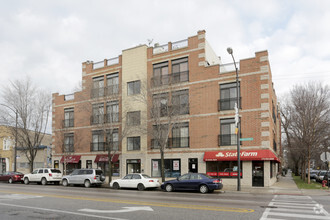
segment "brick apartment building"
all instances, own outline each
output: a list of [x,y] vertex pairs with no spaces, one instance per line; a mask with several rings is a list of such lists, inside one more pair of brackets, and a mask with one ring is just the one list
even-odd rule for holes
[[[236,74],[233,63],[224,65],[205,39],[205,31],[198,31],[197,35],[184,40],[163,45],[156,44],[152,47],[142,45],[124,50],[118,57],[95,63],[89,61],[82,63],[82,90],[70,95],[53,94],[53,166],[69,172],[75,168],[99,167],[106,171],[108,158],[107,143],[111,138],[113,170],[114,178],[121,177],[129,173],[142,172],[154,177],[160,177],[160,157],[159,144],[152,135],[155,125],[155,116],[151,115],[152,109],[158,109],[159,122],[165,126],[172,124],[170,131],[165,135],[168,139],[164,153],[166,178],[172,178],[188,172],[208,173],[213,176],[220,176],[226,185],[237,185],[237,141],[235,131],[234,108],[237,96],[236,91]],[[280,122],[276,95],[273,87],[271,71],[267,51],[255,52],[255,57],[244,59],[238,63],[239,71],[241,138],[250,138],[250,141],[241,141],[241,186],[270,186],[275,182],[280,160]],[[176,114],[170,115],[169,109]]]

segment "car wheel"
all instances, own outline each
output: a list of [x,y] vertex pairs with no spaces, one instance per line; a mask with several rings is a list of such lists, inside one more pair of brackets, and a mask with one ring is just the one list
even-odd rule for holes
[[116,190],[120,189],[120,187],[118,183],[116,181],[113,185],[113,189],[117,189]]
[[165,187],[165,191],[168,192],[172,192],[173,190],[173,186],[171,184],[167,184]]
[[62,182],[63,187],[64,186],[68,186],[68,182],[65,178]]
[[29,179],[27,178],[24,179],[24,184],[27,184],[25,185],[29,184]]
[[84,185],[87,189],[88,188],[91,186],[91,182],[89,180],[85,180]]
[[145,188],[145,186],[141,183],[139,183],[137,187],[139,191],[143,191]]
[[10,184],[14,183],[13,182],[12,178],[9,178],[8,183]]
[[201,185],[200,188],[200,192],[203,193],[203,194],[208,192],[209,190],[207,186],[205,185]]
[[47,183],[47,182],[46,178],[42,178],[41,180],[41,184],[44,185],[48,184]]

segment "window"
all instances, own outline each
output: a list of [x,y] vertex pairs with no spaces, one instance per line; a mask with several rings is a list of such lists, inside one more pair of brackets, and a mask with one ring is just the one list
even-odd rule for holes
[[[217,176],[223,178],[237,178],[238,171],[237,173],[238,168],[237,161],[218,161],[214,162],[207,162],[206,165],[206,171],[208,175],[213,176]],[[243,173],[242,162],[240,164],[241,178],[243,177],[242,174]]]
[[[220,87],[220,94],[219,107],[219,111],[222,110],[230,110],[234,109],[235,105],[236,101],[237,103],[237,98],[236,81],[235,83],[221,84]],[[241,107],[241,104],[240,105]]]
[[172,63],[172,83],[174,83],[185,82],[189,80],[188,62],[188,58],[183,58],[181,59],[173,60]]
[[154,64],[153,67],[153,76],[152,80],[153,86],[157,86],[170,84],[169,83],[169,79],[168,66],[168,62],[163,62],[165,63]]
[[9,138],[4,138],[3,141],[3,150],[10,150],[10,146],[14,145],[13,144],[13,141]]
[[93,131],[92,136],[91,151],[103,151],[105,150],[104,135],[102,131]]
[[[179,159],[166,159],[164,160],[165,172],[165,177],[179,177],[181,174],[181,160]],[[152,177],[160,177],[161,175],[161,160],[159,159],[153,159],[151,160],[152,166]]]
[[103,97],[104,95],[104,78],[103,76],[101,77],[93,78],[93,83],[92,94],[92,98],[94,98]]
[[156,118],[159,117],[163,117],[168,115],[168,101],[169,97],[168,93],[163,93],[159,94],[153,95],[153,102],[152,117]]
[[181,114],[179,115],[185,114],[189,114],[189,90],[183,90],[179,91],[173,92],[172,99],[173,110],[173,114]]
[[[168,125],[164,124],[166,125],[154,125],[153,128],[153,135],[152,133],[153,139],[151,139],[151,149],[159,149],[160,147],[160,146],[164,145],[164,143],[167,137],[168,133]],[[168,147],[168,143],[166,143],[166,147]]]
[[128,125],[135,126],[140,125],[140,111],[135,111],[133,112],[127,112],[127,123]]
[[113,74],[107,75],[107,80],[106,95],[111,95],[118,94],[119,88],[119,80],[118,73]]
[[102,103],[98,103],[100,104],[93,104],[92,109],[92,124],[102,124],[104,121],[104,104]]
[[128,137],[127,140],[127,150],[130,151],[136,150],[140,150],[140,137]]
[[180,148],[189,147],[189,123],[181,123],[175,125],[172,130],[172,143],[171,147],[176,148]]
[[112,130],[108,130],[107,133],[107,144],[109,148],[110,146],[110,151],[118,151],[119,149],[119,140],[118,129],[114,129]]
[[236,145],[237,143],[237,136],[235,133],[236,126],[235,125],[235,119],[223,119],[221,120],[220,121],[220,132],[219,141],[219,145],[222,146]]
[[118,101],[111,101],[113,102],[108,102],[107,104],[106,111],[107,115],[106,113],[106,121],[107,123],[118,122],[119,120],[119,105]]
[[72,133],[68,133],[70,134],[65,134],[64,137],[64,152],[74,152],[74,134]]
[[140,94],[140,80],[136,81],[129,82],[127,83],[128,91],[128,95]]
[[69,127],[73,127],[74,125],[74,108],[66,108],[68,109],[64,109],[64,126],[65,128]]

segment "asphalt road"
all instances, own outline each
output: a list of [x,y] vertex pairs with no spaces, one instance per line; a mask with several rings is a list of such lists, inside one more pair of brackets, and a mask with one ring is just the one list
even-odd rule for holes
[[[139,191],[135,190],[115,190],[107,188],[101,188],[67,187],[51,185],[44,186],[33,184],[26,185],[22,184],[12,184],[0,183],[0,219],[10,220],[33,219],[133,219],[168,219],[172,220],[183,219],[228,219],[232,220],[237,219],[268,219],[273,213],[269,205],[274,199],[274,195],[266,194],[268,195],[244,193],[221,193],[220,191],[207,194],[201,194],[197,192],[173,192],[169,193],[156,190]],[[330,201],[326,196],[323,198],[318,198],[325,210],[330,208]],[[325,212],[320,213],[321,219],[329,219]]]

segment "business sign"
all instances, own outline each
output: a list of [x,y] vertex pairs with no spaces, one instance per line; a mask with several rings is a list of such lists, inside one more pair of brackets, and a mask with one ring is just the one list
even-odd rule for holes
[[[240,160],[247,160],[245,161],[254,160],[274,160],[279,161],[275,154],[270,150],[241,150],[240,153]],[[237,159],[237,153],[236,149],[231,151],[217,151],[205,152],[204,157],[204,161],[236,161]]]

